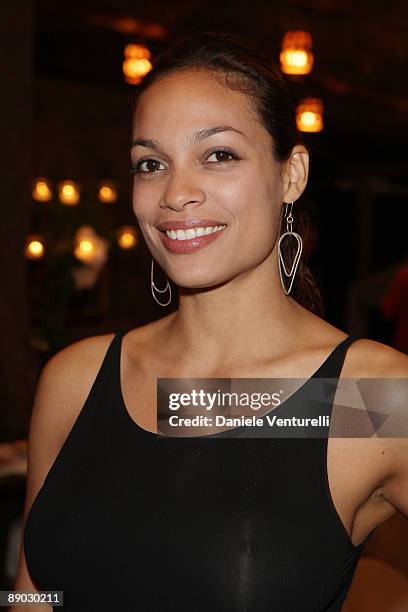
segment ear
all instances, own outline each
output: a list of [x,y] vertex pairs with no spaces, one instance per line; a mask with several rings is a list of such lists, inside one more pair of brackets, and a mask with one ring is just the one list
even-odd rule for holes
[[282,197],[284,202],[296,201],[303,192],[307,184],[309,168],[309,154],[306,148],[302,145],[296,145],[292,150],[289,158],[282,166],[282,174],[283,188]]

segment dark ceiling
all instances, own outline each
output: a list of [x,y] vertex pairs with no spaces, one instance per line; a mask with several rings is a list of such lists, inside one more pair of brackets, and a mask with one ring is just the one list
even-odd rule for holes
[[325,107],[325,131],[320,134],[307,136],[313,143],[315,150],[327,156],[335,149],[336,159],[349,166],[358,161],[359,167],[379,165],[397,178],[404,166],[408,105],[406,71],[408,63],[408,16],[407,3],[401,0],[388,1],[304,0],[285,2],[261,0],[226,2],[189,0],[142,2],[126,0],[84,0],[80,2],[58,3],[48,0],[38,0],[36,23],[36,73],[60,79],[67,78],[121,88],[131,87],[124,84],[121,69],[124,44],[133,41],[146,43],[155,55],[184,33],[207,29],[241,33],[257,42],[277,63],[282,37],[287,30],[305,29],[313,35],[315,63],[312,73],[304,77],[288,77],[296,100],[308,95],[322,97]]

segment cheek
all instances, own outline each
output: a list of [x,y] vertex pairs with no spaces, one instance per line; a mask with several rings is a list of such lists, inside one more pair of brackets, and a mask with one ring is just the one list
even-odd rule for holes
[[148,185],[144,184],[136,177],[133,184],[132,203],[133,210],[140,224],[144,222],[152,221],[152,216],[154,209],[152,188],[151,190]]
[[229,215],[233,220],[234,230],[243,244],[252,243],[254,247],[258,246],[262,249],[271,245],[278,229],[279,219],[279,193],[272,181],[268,182],[258,176],[250,176],[234,181],[227,185],[223,193],[223,207],[228,211]]
[[132,203],[133,211],[137,220],[140,230],[146,242],[149,243],[150,239],[152,218],[151,217],[153,208],[150,204],[150,198],[143,194],[143,189],[135,185],[136,179],[133,186]]

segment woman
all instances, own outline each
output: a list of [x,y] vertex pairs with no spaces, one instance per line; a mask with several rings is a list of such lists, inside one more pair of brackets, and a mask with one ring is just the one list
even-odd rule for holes
[[[207,33],[187,38],[160,59],[141,87],[135,109],[131,153],[134,182],[133,209],[153,258],[180,290],[178,311],[131,331],[88,338],[66,348],[51,359],[41,375],[30,427],[30,449],[25,534],[16,589],[64,590],[64,610],[240,611],[313,612],[341,610],[362,545],[375,528],[396,510],[408,513],[406,440],[332,438],[326,449],[327,438],[256,438],[216,435],[183,438],[156,436],[156,378],[282,378],[351,377],[407,377],[407,356],[378,342],[350,336],[319,317],[319,295],[303,262],[293,271],[293,235],[281,241],[281,261],[277,251],[282,211],[287,232],[299,229],[297,255],[299,259],[302,223],[295,204],[307,185],[309,159],[307,150],[298,140],[293,109],[283,79],[257,51],[235,36]],[[278,407],[284,414],[305,406],[307,382]],[[152,293],[165,306],[171,299],[170,285],[156,286],[152,259]]]

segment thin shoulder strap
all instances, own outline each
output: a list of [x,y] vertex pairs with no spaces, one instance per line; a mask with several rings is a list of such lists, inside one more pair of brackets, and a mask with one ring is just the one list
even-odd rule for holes
[[328,378],[333,378],[338,379],[340,376],[348,349],[359,337],[351,334],[338,344],[319,369],[315,374],[315,377]]
[[114,383],[117,360],[120,349],[120,343],[122,335],[126,332],[122,329],[115,332],[115,334],[110,343],[105,354],[102,362],[86,401],[87,404],[108,391],[112,388],[112,383]]
[[[66,460],[67,453],[71,455],[68,464],[72,465],[71,461],[77,461],[78,457],[83,456],[78,451],[79,447],[84,448],[88,446],[90,439],[94,440],[95,433],[101,426],[101,407],[100,398],[109,397],[107,393],[111,384],[111,378],[114,371],[115,360],[115,352],[119,343],[119,340],[123,331],[116,332],[107,349],[100,367],[86,399],[77,417],[47,475],[44,484],[56,473],[61,474],[60,470],[64,468],[67,463]],[[104,405],[109,407],[110,402],[103,402]],[[59,475],[60,483],[62,481]]]

